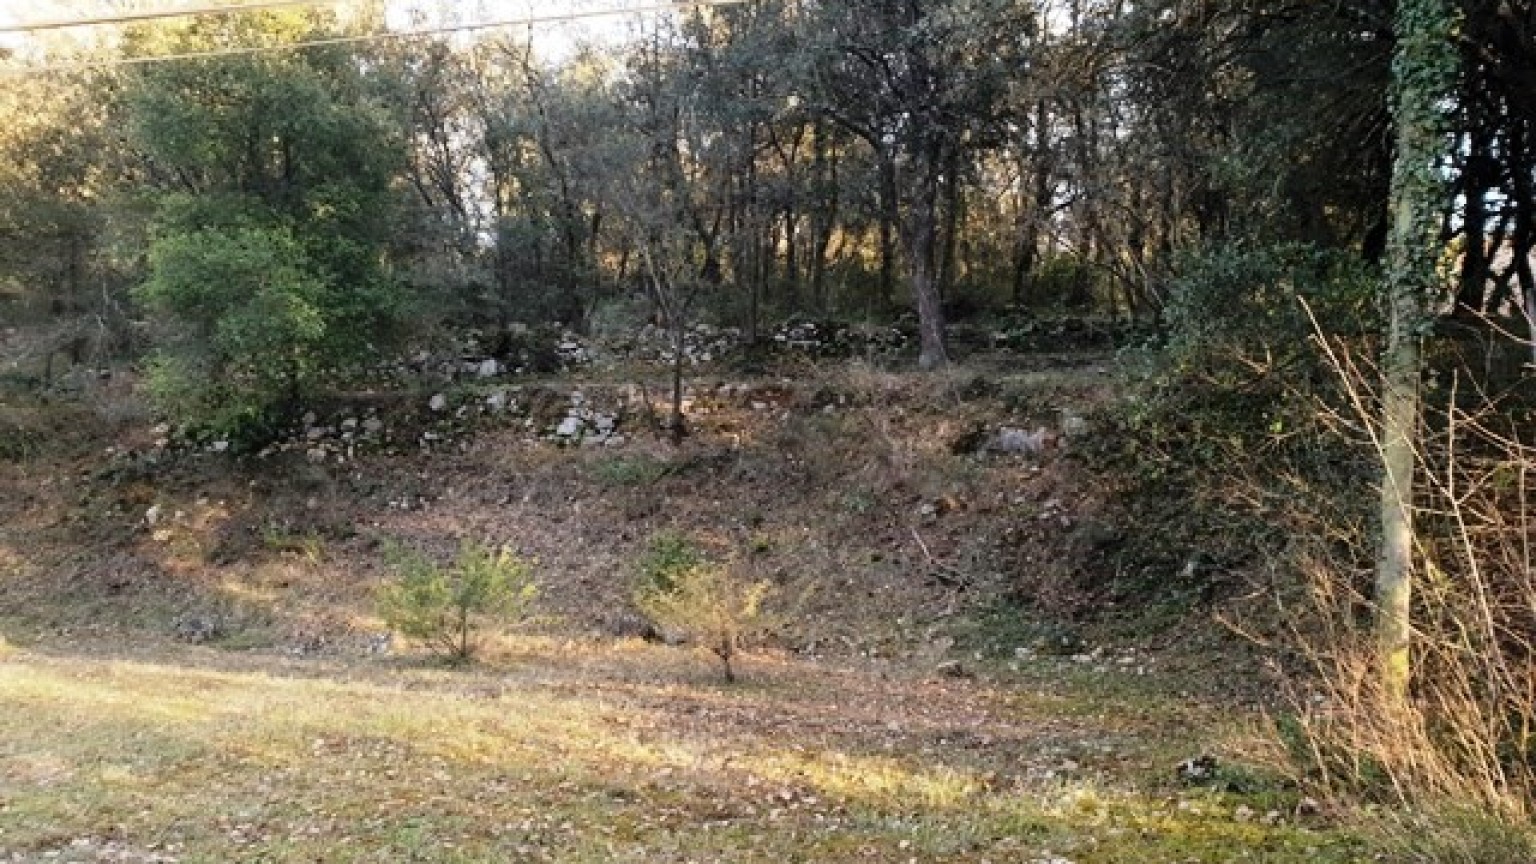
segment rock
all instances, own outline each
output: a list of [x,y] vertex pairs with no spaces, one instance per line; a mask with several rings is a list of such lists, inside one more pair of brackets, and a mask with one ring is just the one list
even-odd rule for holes
[[1064,409],[1061,413],[1061,433],[1063,437],[1070,438],[1080,437],[1089,431],[1088,422],[1085,418],[1073,412]]
[[950,660],[939,664],[936,668],[936,672],[945,677],[960,679],[966,679],[974,677],[974,674],[963,666],[959,661],[954,660]]
[[1193,757],[1182,762],[1177,766],[1177,776],[1184,783],[1193,785],[1208,783],[1215,779],[1218,771],[1218,764],[1216,758],[1207,754]]
[[208,642],[218,637],[222,632],[222,626],[216,617],[188,613],[179,617],[172,623],[176,637],[182,641],[194,644],[200,644]]
[[216,453],[222,453],[227,452],[230,446],[230,442],[226,440],[219,440],[211,443],[209,447],[210,451]]
[[363,428],[366,433],[371,434],[377,434],[383,431],[384,427],[383,421],[376,416],[369,416],[363,422]]
[[1018,454],[1037,454],[1054,445],[1056,436],[1043,428],[1028,431],[1014,427],[1001,427],[993,438],[990,449],[1001,453]]
[[583,425],[581,419],[576,416],[567,416],[560,422],[555,431],[555,435],[562,438],[574,438],[579,436],[582,430]]
[[309,411],[304,414],[301,422],[304,427],[311,427],[316,425],[318,417],[314,411]]
[[389,630],[368,635],[366,641],[366,649],[368,654],[375,655],[386,655],[391,653],[393,646],[393,635]]
[[485,402],[486,407],[492,412],[497,413],[505,409],[508,401],[508,395],[506,391],[502,390],[497,390],[487,396]]
[[341,429],[348,431],[355,430],[358,426],[358,421],[356,417],[349,416],[344,419],[341,424]]
[[430,399],[428,405],[429,409],[434,412],[441,412],[446,410],[448,406],[448,401],[446,395],[442,393],[436,393]]
[[162,508],[157,504],[148,508],[144,515],[144,521],[150,528],[154,527],[160,522],[162,515]]
[[501,369],[497,360],[493,357],[487,358],[480,362],[476,370],[476,375],[480,378],[493,378],[500,374]]
[[616,425],[616,421],[614,417],[610,415],[600,414],[595,414],[592,419],[592,424],[595,430],[601,435],[605,436],[612,433]]
[[322,447],[313,447],[306,451],[306,459],[313,464],[322,464],[329,458],[329,451]]

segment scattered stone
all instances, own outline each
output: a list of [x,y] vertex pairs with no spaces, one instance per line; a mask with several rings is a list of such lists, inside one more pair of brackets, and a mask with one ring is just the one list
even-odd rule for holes
[[363,428],[365,432],[371,435],[380,433],[384,430],[385,425],[381,419],[376,416],[369,416],[363,422]]
[[230,446],[230,442],[226,440],[218,440],[211,443],[209,447],[210,451],[216,453],[222,453],[227,452]]
[[1002,453],[1036,455],[1056,444],[1055,435],[1043,427],[1032,430],[1025,430],[1014,427],[1001,427],[991,442],[991,449]]
[[1190,758],[1180,763],[1177,767],[1177,776],[1184,783],[1194,785],[1208,783],[1217,778],[1218,764],[1216,758],[1207,754]]
[[476,370],[476,375],[480,378],[493,378],[500,374],[500,365],[494,357],[484,359],[480,362]]
[[306,450],[306,457],[309,462],[313,464],[323,464],[329,457],[329,451],[323,447],[313,447]]
[[556,429],[554,434],[559,437],[569,439],[578,437],[582,430],[583,425],[581,419],[577,416],[566,416],[559,424]]
[[428,405],[429,409],[434,412],[441,412],[446,410],[448,406],[448,401],[446,395],[442,393],[436,393],[430,399]]
[[485,404],[488,410],[494,413],[498,413],[505,409],[508,402],[508,395],[506,391],[502,390],[495,390],[486,397]]
[[146,511],[144,516],[144,520],[147,525],[152,528],[156,526],[160,521],[162,516],[162,509],[158,503],[149,507]]
[[1068,438],[1080,437],[1088,433],[1089,429],[1087,421],[1084,417],[1064,408],[1061,413],[1061,433],[1063,437]]
[[201,644],[211,641],[221,635],[222,627],[218,619],[212,616],[193,614],[189,613],[178,617],[173,623],[173,628],[176,636],[179,640],[193,644]]
[[975,674],[956,660],[950,660],[940,663],[936,668],[936,672],[945,677],[960,679],[966,679],[973,678]]

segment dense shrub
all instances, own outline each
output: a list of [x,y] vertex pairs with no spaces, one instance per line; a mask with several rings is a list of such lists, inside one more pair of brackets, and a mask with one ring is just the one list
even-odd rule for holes
[[1301,244],[1258,246],[1231,245],[1210,247],[1181,261],[1163,314],[1175,356],[1193,365],[1231,366],[1235,358],[1260,358],[1265,362],[1285,362],[1310,352],[1307,344],[1315,332],[1314,321],[1324,332],[1346,334],[1375,331],[1380,316],[1374,303],[1380,279],[1355,253]]

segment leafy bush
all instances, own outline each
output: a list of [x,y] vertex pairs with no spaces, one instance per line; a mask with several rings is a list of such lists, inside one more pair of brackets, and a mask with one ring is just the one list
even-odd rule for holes
[[372,306],[375,312],[388,306],[352,290],[341,291],[323,275],[325,271],[285,229],[259,225],[235,225],[166,234],[153,242],[150,251],[151,277],[135,293],[163,322],[160,349],[148,368],[149,390],[164,411],[206,435],[244,443],[257,441],[294,409],[325,368],[350,356],[358,333],[370,330],[359,318],[359,306]]
[[459,661],[469,660],[476,649],[474,632],[486,624],[515,622],[524,618],[537,592],[529,564],[504,546],[494,550],[480,543],[465,542],[451,565],[446,567],[418,553],[396,547],[390,553],[397,578],[380,589],[378,600],[380,614],[390,628],[405,636],[422,641],[434,653]]
[[637,589],[641,591],[672,591],[678,575],[689,569],[704,564],[704,556],[685,536],[672,532],[662,532],[652,538],[647,551],[640,563],[640,574]]
[[1351,252],[1297,243],[1252,247],[1236,244],[1208,248],[1181,261],[1164,313],[1175,355],[1194,364],[1208,362],[1213,353],[1232,352],[1286,360],[1305,350],[1314,331],[1313,316],[1327,333],[1354,333],[1375,330],[1379,321],[1375,301],[1379,280],[1368,265]]
[[673,534],[662,534],[655,539],[644,561],[634,591],[635,604],[657,629],[684,634],[706,647],[721,661],[724,679],[729,682],[736,679],[733,663],[743,641],[764,630],[769,623],[763,607],[772,587],[766,582],[746,582],[736,578],[729,568],[703,561],[700,552],[685,539]]

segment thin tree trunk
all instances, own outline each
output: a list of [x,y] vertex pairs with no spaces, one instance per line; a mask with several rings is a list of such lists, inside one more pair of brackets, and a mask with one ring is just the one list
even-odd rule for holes
[[923,155],[919,168],[918,185],[909,209],[905,234],[910,279],[919,317],[920,347],[919,368],[927,372],[947,366],[949,361],[944,339],[945,323],[936,275],[938,181],[940,169],[940,157],[931,144],[928,152]]
[[1454,13],[1447,0],[1399,0],[1396,11],[1396,46],[1393,67],[1393,104],[1396,127],[1396,153],[1391,188],[1391,225],[1387,268],[1390,327],[1382,364],[1384,376],[1381,404],[1381,455],[1383,471],[1380,498],[1381,535],[1375,587],[1377,645],[1380,682],[1388,707],[1406,707],[1412,668],[1411,651],[1414,532],[1413,503],[1420,410],[1421,338],[1427,318],[1426,300],[1434,286],[1439,214],[1444,191],[1435,167],[1442,154],[1440,107],[1455,87],[1456,51],[1452,38]]
[[880,246],[879,300],[885,310],[892,306],[894,289],[896,245],[895,239],[896,229],[899,219],[899,205],[897,199],[896,167],[891,154],[882,152],[879,156],[880,194],[879,242]]
[[963,205],[963,192],[959,177],[960,161],[958,148],[953,148],[947,159],[944,174],[944,222],[937,281],[940,300],[953,297],[954,282],[959,270],[957,259],[959,230]]

